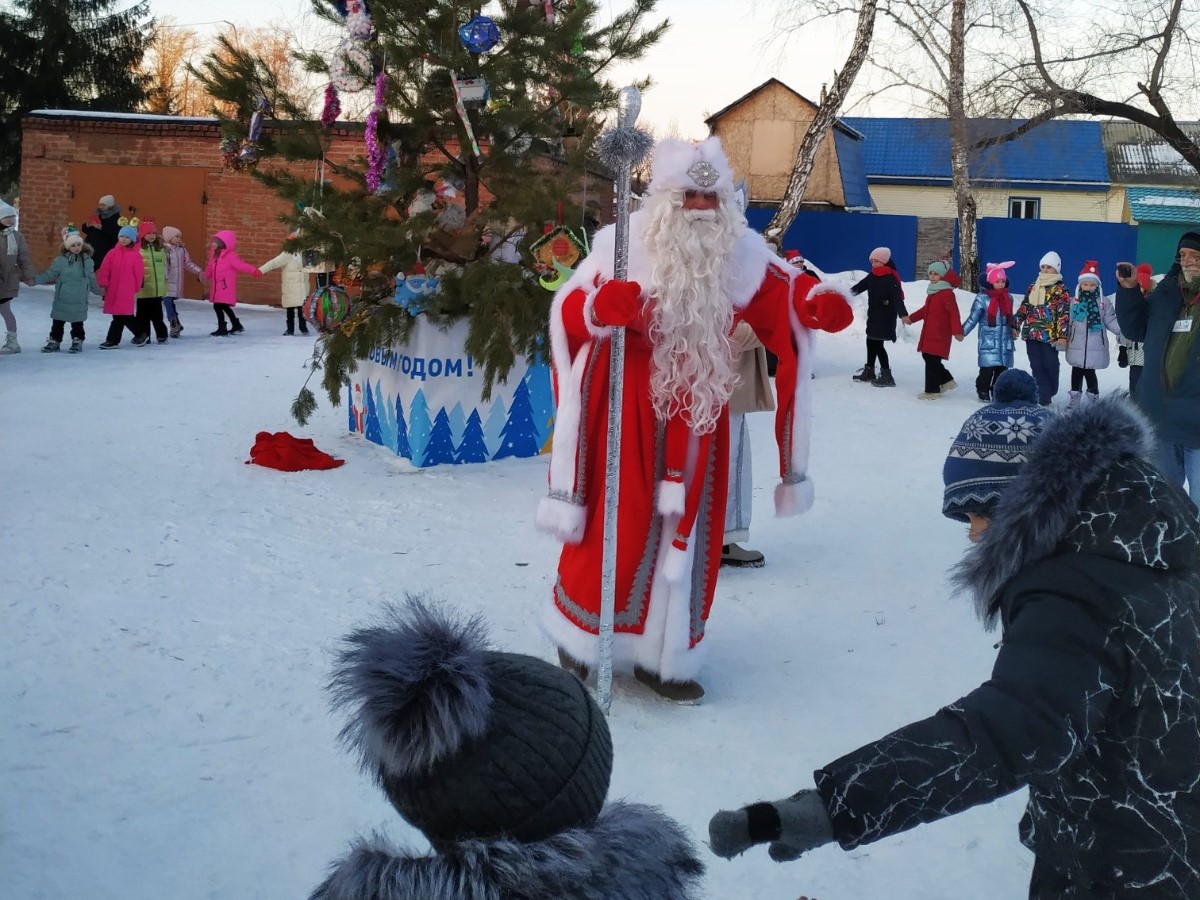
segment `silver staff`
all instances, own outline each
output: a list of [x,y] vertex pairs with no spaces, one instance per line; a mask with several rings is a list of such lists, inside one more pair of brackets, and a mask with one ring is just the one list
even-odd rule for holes
[[[624,367],[624,327],[615,327],[610,342],[610,367],[602,570],[597,679],[597,700],[606,715],[611,705],[613,638],[616,598],[617,530]],[[608,168],[617,174],[616,201],[614,280],[625,280],[628,273],[629,241],[629,224],[632,170],[650,151],[654,140],[634,126],[640,111],[640,92],[630,85],[619,91],[617,125],[601,136],[597,146],[598,155]]]

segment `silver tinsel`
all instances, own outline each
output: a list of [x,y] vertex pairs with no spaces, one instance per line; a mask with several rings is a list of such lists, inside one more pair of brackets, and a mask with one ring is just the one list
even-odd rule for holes
[[614,128],[606,131],[597,139],[596,152],[602,164],[611,171],[616,172],[624,165],[635,166],[647,156],[653,147],[654,139],[647,133],[633,126]]

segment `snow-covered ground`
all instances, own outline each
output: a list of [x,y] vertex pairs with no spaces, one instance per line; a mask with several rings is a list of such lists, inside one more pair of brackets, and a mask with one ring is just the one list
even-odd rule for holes
[[[502,647],[553,658],[535,623],[552,584],[557,545],[532,527],[545,482],[546,458],[419,470],[346,431],[346,413],[324,405],[305,430],[288,417],[312,342],[282,336],[283,312],[242,307],[246,335],[214,340],[208,304],[181,302],[184,337],[165,346],[98,351],[108,319],[93,308],[83,354],[42,354],[51,291],[33,288],[13,301],[25,353],[0,359],[0,880],[5,900],[118,900],[304,898],[352,835],[382,827],[395,838],[421,843],[338,746],[324,688],[338,637],[405,591],[427,592],[487,616]],[[749,545],[766,553],[766,568],[722,573],[710,626],[703,706],[669,707],[636,685],[618,682],[611,718],[617,760],[610,795],[660,804],[703,841],[713,811],[810,787],[812,769],[960,696],[989,675],[996,635],[984,634],[964,599],[951,595],[943,573],[966,547],[966,528],[941,517],[941,462],[963,419],[975,408],[976,337],[955,345],[949,366],[961,387],[939,402],[918,401],[923,372],[913,329],[890,349],[898,389],[879,389],[849,380],[863,361],[861,311],[851,330],[818,339],[811,467],[819,499],[807,516],[779,521],[770,515],[774,473],[770,415],[752,416],[757,511]],[[709,897],[848,900],[1024,898],[1032,858],[1016,840],[1022,794],[852,853],[831,845],[790,864],[776,865],[760,850],[728,863],[707,853]],[[348,462],[334,471],[287,474],[244,464],[257,431],[291,430]],[[1100,372],[1102,390],[1125,386],[1125,370]],[[920,282],[907,286],[916,309],[925,291]]]

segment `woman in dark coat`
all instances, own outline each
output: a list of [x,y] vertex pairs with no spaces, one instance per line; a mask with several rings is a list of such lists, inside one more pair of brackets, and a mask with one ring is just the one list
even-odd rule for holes
[[[868,303],[866,325],[866,365],[853,377],[855,381],[872,384],[878,387],[895,387],[887,352],[884,346],[885,341],[896,342],[896,319],[908,315],[904,302],[904,296],[901,279],[891,259],[891,250],[885,247],[879,247],[872,251],[869,260],[872,270],[851,289],[853,294],[867,293]],[[880,371],[876,374],[875,365],[878,360]]]
[[83,232],[88,243],[93,249],[93,259],[96,271],[99,271],[104,258],[118,243],[118,234],[122,224],[119,220],[121,209],[112,195],[106,195],[100,198],[96,213],[83,223]]
[[[1111,396],[1057,418],[1042,410],[1048,422],[1021,465],[1026,445],[1040,425],[1036,383],[1025,373],[1011,369],[996,381],[994,405],[983,407],[965,423],[946,463],[944,514],[971,523],[975,546],[957,567],[956,578],[987,625],[1001,624],[1003,638],[990,680],[929,718],[906,726],[815,771],[816,788],[783,800],[716,814],[709,826],[713,850],[726,858],[765,842],[775,860],[792,859],[834,839],[847,851],[1028,787],[1029,799],[1019,838],[1036,855],[1029,895],[1037,900],[1195,900],[1200,894],[1200,521],[1187,497],[1147,462],[1155,444],[1149,421],[1122,395]],[[1024,382],[1019,404],[1011,404],[1014,379]]]

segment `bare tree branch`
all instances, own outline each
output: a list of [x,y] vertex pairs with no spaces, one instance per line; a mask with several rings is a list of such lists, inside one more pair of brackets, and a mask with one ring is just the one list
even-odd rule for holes
[[854,41],[846,63],[836,77],[829,91],[823,98],[800,144],[782,201],[764,231],[765,238],[778,250],[782,250],[782,240],[798,214],[806,187],[814,166],[818,148],[834,123],[839,110],[867,55],[874,29],[877,0],[864,0],[859,12]]

